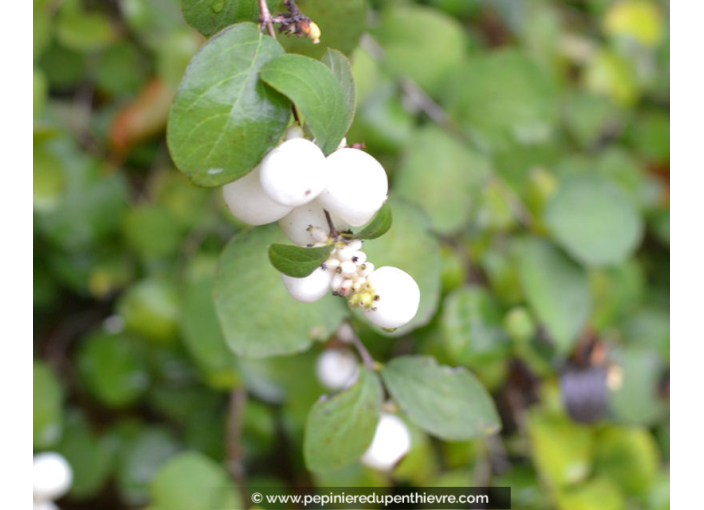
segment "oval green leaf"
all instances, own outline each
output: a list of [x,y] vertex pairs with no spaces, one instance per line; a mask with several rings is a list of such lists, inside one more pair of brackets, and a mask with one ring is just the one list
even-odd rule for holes
[[354,462],[361,457],[372,442],[380,418],[383,399],[382,388],[378,377],[366,368],[362,367],[357,381],[348,389],[329,398],[319,400],[313,407],[308,415],[304,443],[304,456],[308,468],[313,471],[325,471],[336,470]]
[[536,315],[545,326],[549,335],[556,345],[558,351],[564,353],[568,352],[581,332],[589,316],[591,308],[591,298],[587,276],[584,270],[547,241],[531,238],[521,243],[517,254],[519,277],[527,300]]
[[269,245],[268,252],[269,259],[271,263],[277,270],[286,275],[297,278],[302,278],[310,275],[313,271],[327,260],[334,247],[332,244],[320,247],[310,248],[286,244],[276,244]]
[[302,55],[286,54],[274,58],[261,68],[261,79],[266,83],[289,98],[303,116],[317,144],[326,155],[335,150],[346,133],[349,111],[345,94],[333,71],[321,62]]
[[594,174],[573,175],[562,182],[548,204],[545,213],[546,224],[553,236],[571,255],[584,264],[598,266],[616,264],[623,261],[634,252],[640,242],[643,232],[643,222],[631,200],[620,188],[605,178]]
[[264,64],[283,53],[283,48],[272,38],[261,34],[256,24],[244,23],[229,27],[210,39],[191,61],[172,105],[167,128],[167,140],[175,165],[196,184],[202,186],[218,186],[237,179],[251,170],[281,139],[290,117],[290,101],[258,80],[259,71]]
[[357,101],[357,97],[356,86],[351,65],[347,57],[339,51],[329,48],[325,55],[322,57],[321,62],[331,69],[341,86],[346,99],[348,114],[345,132],[347,132],[353,121],[355,113]]
[[382,371],[382,377],[387,388],[393,398],[414,423],[429,433],[446,440],[455,441],[467,440],[490,435],[500,430],[500,420],[491,397],[475,376],[462,367],[440,366],[434,358],[429,356],[401,356],[393,359]]
[[286,240],[276,224],[245,232],[233,238],[222,253],[214,287],[215,306],[228,346],[238,355],[250,357],[262,357],[295,353],[306,349],[314,339],[327,338],[350,312],[343,301],[330,295],[315,303],[307,304],[296,301],[288,293],[282,283],[280,273],[272,267],[265,255],[268,245]]

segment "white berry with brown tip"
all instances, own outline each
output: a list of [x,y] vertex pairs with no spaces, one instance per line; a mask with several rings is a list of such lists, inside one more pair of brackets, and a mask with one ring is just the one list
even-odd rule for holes
[[319,147],[312,142],[303,138],[293,138],[284,142],[269,153],[262,162],[260,180],[262,187],[270,198],[281,205],[295,207],[310,202],[318,196],[327,184],[327,170],[325,156]]
[[368,154],[358,149],[346,148],[335,151],[326,158],[328,170],[328,181],[325,190],[320,194],[319,201],[327,210],[343,219],[352,226],[361,226],[370,221],[387,199],[388,189],[388,180],[385,170],[377,160]]
[[375,301],[372,308],[363,310],[365,315],[372,323],[383,328],[394,329],[403,326],[412,320],[418,311],[420,300],[420,290],[415,280],[406,272],[392,266],[384,266],[373,271],[367,278],[378,297]]
[[318,267],[309,275],[302,278],[297,278],[282,274],[283,283],[291,296],[298,301],[305,303],[311,303],[322,299],[330,290],[333,273]]
[[[295,208],[288,214],[279,220],[279,226],[286,236],[293,242],[301,246],[306,246],[319,240],[314,237],[315,232],[312,229],[319,229],[329,234],[330,230],[322,205],[316,200]],[[331,216],[332,223],[339,232],[347,229],[350,226],[336,216]]]
[[273,201],[264,191],[260,182],[260,167],[256,167],[254,170],[237,180],[223,186],[223,197],[228,208],[237,219],[249,225],[262,225],[274,222],[282,218],[292,211],[292,207],[283,206]]

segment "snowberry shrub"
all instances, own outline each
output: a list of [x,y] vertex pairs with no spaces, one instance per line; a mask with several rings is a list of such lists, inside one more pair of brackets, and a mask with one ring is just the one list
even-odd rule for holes
[[[286,52],[276,39],[275,24],[286,34],[324,40],[317,26],[290,0],[283,2],[289,13],[270,14],[266,2],[259,1],[261,26],[246,22],[229,25],[208,41],[191,62],[175,97],[166,136],[174,163],[198,186],[221,187],[226,205],[237,219],[248,225],[225,247],[214,283],[215,310],[228,346],[238,355],[256,357],[292,354],[310,346],[314,339],[330,341],[319,356],[315,372],[322,387],[338,392],[315,403],[308,416],[303,448],[307,466],[314,471],[336,470],[359,460],[377,470],[390,471],[410,449],[411,437],[404,420],[381,410],[401,409],[421,428],[440,437],[462,440],[485,435],[498,428],[498,418],[488,395],[468,371],[437,366],[432,358],[405,356],[393,359],[385,366],[374,359],[356,332],[371,329],[383,334],[404,327],[410,329],[422,306],[426,307],[415,324],[427,323],[438,295],[439,274],[425,272],[426,265],[439,269],[439,245],[424,222],[426,216],[407,204],[400,205],[402,220],[386,239],[381,239],[392,227],[388,177],[383,165],[356,140],[348,146],[346,135],[354,117],[356,90],[351,65],[343,54],[330,48],[320,60]],[[421,288],[411,274],[418,276],[430,294],[421,305]],[[270,264],[281,273],[280,279],[266,262],[266,250]],[[385,389],[394,401],[384,403]],[[278,242],[286,237],[292,244]]]

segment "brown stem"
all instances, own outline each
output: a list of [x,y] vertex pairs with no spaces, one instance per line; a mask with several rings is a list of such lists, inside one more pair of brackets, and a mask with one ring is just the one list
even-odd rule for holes
[[330,231],[330,235],[333,239],[337,239],[339,235],[339,233],[335,227],[333,223],[329,212],[325,209],[324,210],[324,211],[326,218]]
[[274,30],[273,19],[270,11],[267,4],[266,0],[259,0],[260,17],[259,20],[261,24],[267,27],[269,33],[272,38],[276,39],[276,35]]
[[227,418],[226,443],[227,466],[230,476],[240,489],[241,493],[246,494],[245,470],[244,465],[244,450],[241,440],[243,429],[245,412],[247,401],[247,393],[245,388],[236,388],[231,393]]
[[352,338],[352,342],[358,352],[364,363],[371,371],[375,371],[375,362],[373,358],[369,352],[356,334],[354,334]]

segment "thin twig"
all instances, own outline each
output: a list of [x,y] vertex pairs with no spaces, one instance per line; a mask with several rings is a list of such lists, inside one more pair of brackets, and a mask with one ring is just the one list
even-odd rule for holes
[[323,208],[330,231],[329,233],[331,238],[336,239],[338,238],[339,234],[339,233],[335,227],[330,215],[330,214],[325,208],[324,210]]
[[247,400],[247,393],[245,388],[236,388],[231,392],[227,419],[226,444],[227,464],[228,472],[239,488],[242,493],[246,493],[246,487],[244,461],[244,449],[241,441],[244,423],[244,419]]
[[276,36],[273,23],[273,19],[270,11],[267,4],[266,0],[259,0],[260,15],[259,19],[260,23],[266,26],[271,37],[276,39]]
[[369,352],[356,334],[354,334],[352,338],[352,342],[366,366],[372,371],[376,370],[375,369],[375,362],[373,358]]

